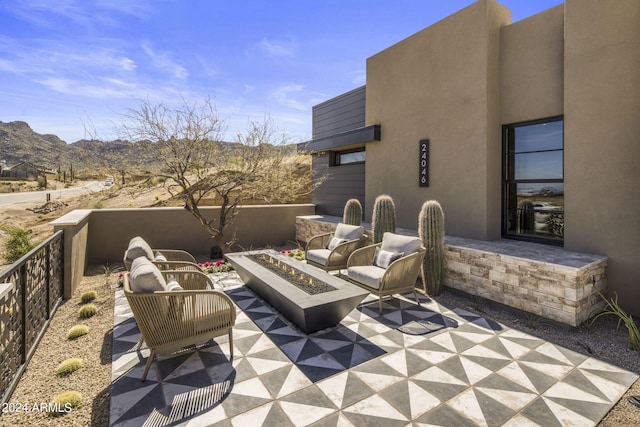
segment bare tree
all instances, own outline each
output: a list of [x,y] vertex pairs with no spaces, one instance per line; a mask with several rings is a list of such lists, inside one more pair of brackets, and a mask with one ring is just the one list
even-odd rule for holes
[[[223,142],[221,138],[225,130],[225,123],[219,118],[215,105],[209,98],[198,104],[189,104],[185,100],[179,108],[171,108],[163,104],[152,104],[145,101],[137,110],[129,110],[123,128],[132,141],[147,141],[151,143],[159,160],[163,163],[164,168],[160,175],[173,181],[168,190],[183,199],[185,208],[194,216],[225,253],[229,252],[237,240],[235,235],[227,236],[225,231],[237,215],[239,206],[248,203],[289,203],[312,191],[315,184],[311,179],[310,168],[304,171],[305,155],[299,154],[286,135],[277,133],[272,120],[266,118],[261,122],[249,121],[246,132],[238,135],[236,142]],[[201,211],[201,203],[206,199],[213,199],[220,209],[218,217],[210,218]]]

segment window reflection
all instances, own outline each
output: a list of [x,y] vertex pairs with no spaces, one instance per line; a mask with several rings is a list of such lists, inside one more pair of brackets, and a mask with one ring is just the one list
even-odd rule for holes
[[551,119],[550,121],[504,126],[505,162],[504,174],[505,188],[504,234],[508,236],[562,243],[564,235],[564,193],[563,170],[563,121],[559,119]]

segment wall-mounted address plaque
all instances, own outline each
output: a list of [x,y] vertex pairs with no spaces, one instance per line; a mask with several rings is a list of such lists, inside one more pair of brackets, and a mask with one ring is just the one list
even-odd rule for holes
[[419,187],[429,187],[429,139],[419,140]]

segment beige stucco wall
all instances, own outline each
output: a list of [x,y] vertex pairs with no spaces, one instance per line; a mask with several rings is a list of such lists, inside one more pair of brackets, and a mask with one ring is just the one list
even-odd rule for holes
[[[370,219],[374,198],[380,194],[389,194],[401,208],[398,212],[398,227],[415,228],[420,207],[428,199],[438,199],[447,215],[447,233],[471,238],[490,239],[500,237],[500,113],[499,106],[500,28],[510,22],[510,12],[493,0],[481,0],[368,59],[367,74],[366,125],[381,124],[382,141],[367,145],[365,218]],[[420,139],[430,139],[430,185],[427,189],[418,187],[418,144]]]
[[500,102],[501,124],[509,124],[563,115],[564,55],[564,4],[556,7],[502,28],[501,33],[500,78]]
[[635,314],[640,314],[640,34],[640,0],[599,1],[595,0],[567,0],[565,24],[564,95],[565,125],[565,248],[577,251],[606,254],[609,258],[608,279],[610,289],[617,291],[622,305]]
[[91,214],[91,210],[76,210],[51,222],[55,232],[62,230],[63,234],[64,268],[63,274],[64,286],[63,297],[67,299],[72,297],[75,291],[80,284],[87,264],[87,245],[89,225],[89,219]]
[[[196,256],[208,257],[211,248],[215,243],[198,222],[189,212],[180,208],[155,208],[151,209],[110,209],[94,210],[89,223],[88,258],[89,263],[118,262],[122,260],[125,249],[130,239],[137,235],[144,237],[153,248],[169,248],[186,250]],[[238,241],[237,250],[280,245],[295,241],[295,228],[296,216],[314,214],[315,205],[302,204],[298,205],[242,206],[234,222],[225,231],[225,236],[231,237],[235,231]],[[220,207],[205,207],[200,210],[209,218],[218,217]]]

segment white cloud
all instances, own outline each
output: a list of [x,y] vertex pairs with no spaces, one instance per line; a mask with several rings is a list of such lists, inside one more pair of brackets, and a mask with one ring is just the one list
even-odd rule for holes
[[171,54],[168,52],[155,52],[148,43],[143,43],[142,48],[151,60],[154,66],[159,69],[167,71],[175,77],[179,79],[186,79],[189,74],[187,69],[175,62],[170,58]]
[[276,88],[269,93],[269,98],[274,100],[280,105],[285,107],[303,112],[310,113],[312,106],[324,100],[323,95],[317,93],[309,92],[304,85],[292,83],[286,83]]

